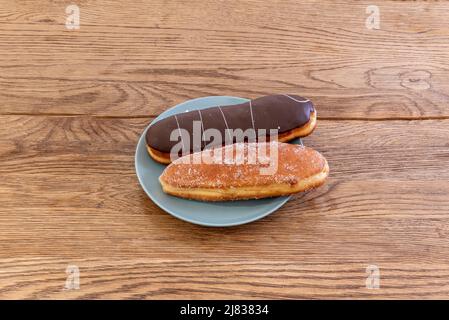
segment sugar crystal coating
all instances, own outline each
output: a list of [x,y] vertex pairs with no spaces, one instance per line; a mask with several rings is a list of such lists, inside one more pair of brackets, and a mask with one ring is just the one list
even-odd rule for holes
[[[299,181],[319,173],[323,171],[326,161],[322,155],[315,150],[298,145],[277,142],[273,141],[265,143],[239,143],[196,153],[179,158],[167,167],[161,176],[161,180],[170,185],[185,188],[229,188],[251,186],[261,186],[273,184],[295,184]],[[272,174],[261,174],[261,168],[275,168]],[[193,157],[201,155],[201,163],[193,163]]]

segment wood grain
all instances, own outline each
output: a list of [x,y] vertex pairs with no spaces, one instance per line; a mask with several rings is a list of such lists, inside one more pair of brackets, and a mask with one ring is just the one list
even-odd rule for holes
[[[137,141],[146,126],[151,122],[153,118],[124,119],[93,117],[0,116],[0,121],[6,125],[0,130],[0,141],[2,153],[2,164],[0,171],[2,175],[18,174],[22,177],[29,174],[42,174],[59,176],[64,173],[79,176],[87,176],[93,174],[120,174],[135,177],[133,161]],[[306,144],[317,149],[327,157],[332,168],[332,176],[343,178],[350,176],[351,180],[381,179],[396,180],[434,180],[436,176],[444,179],[448,177],[449,159],[448,155],[449,137],[449,120],[403,121],[384,121],[320,120],[315,133],[303,140]],[[379,170],[380,163],[383,170]]]
[[80,2],[82,27],[77,32],[64,29],[66,1],[26,2],[0,15],[1,30],[0,37],[0,97],[3,102],[2,113],[17,114],[90,114],[124,116],[141,116],[156,115],[166,108],[190,98],[211,95],[232,95],[252,98],[275,92],[294,92],[312,98],[320,108],[320,116],[326,118],[390,118],[449,117],[449,112],[445,105],[449,92],[447,62],[449,58],[447,20],[444,14],[449,5],[445,3],[414,3],[382,2],[382,29],[373,31],[365,28],[365,8],[369,3],[345,1],[338,3],[331,1],[284,1],[277,3],[258,1],[208,1],[206,6],[202,0],[168,3],[164,1],[133,1],[132,5],[109,0],[101,2]]
[[[298,299],[317,298],[326,299],[335,298],[346,299],[355,297],[366,298],[409,298],[412,292],[415,298],[447,298],[447,280],[449,273],[446,265],[421,265],[418,269],[416,265],[387,263],[382,274],[383,290],[367,290],[365,286],[366,275],[364,266],[352,263],[310,264],[299,262],[295,263],[257,260],[235,261],[229,259],[224,263],[222,259],[216,260],[183,260],[177,261],[155,260],[116,260],[112,261],[96,260],[63,260],[47,259],[7,260],[1,262],[0,266],[10,272],[0,275],[1,278],[9,278],[14,285],[0,288],[0,297],[9,298],[8,292],[13,289],[17,298],[114,299],[120,298],[135,299],[204,299],[204,296],[225,299],[231,297],[238,299]],[[66,264],[74,262],[80,267],[81,281],[79,290],[64,290]]]
[[[331,178],[325,187],[296,197],[277,213],[250,225],[227,229],[211,229],[195,226],[176,220],[156,207],[140,188],[134,174],[133,160],[135,143],[149,120],[81,117],[3,116],[3,121],[11,127],[0,131],[0,148],[3,160],[2,171],[3,182],[0,188],[2,237],[0,241],[0,257],[6,259],[12,255],[37,259],[50,255],[55,260],[69,261],[100,258],[100,269],[107,259],[120,260],[132,265],[137,257],[165,276],[170,277],[171,266],[164,275],[165,264],[153,266],[152,261],[162,259],[174,268],[179,263],[187,263],[186,275],[195,267],[201,274],[210,272],[210,262],[228,264],[239,263],[245,266],[247,261],[255,260],[275,273],[277,263],[320,265],[325,262],[328,269],[342,260],[359,267],[358,281],[365,278],[364,268],[373,263],[380,265],[395,261],[395,267],[401,269],[397,261],[432,268],[434,264],[447,264],[448,237],[449,179],[447,148],[449,133],[449,120],[403,121],[321,121],[318,130],[305,141],[327,155],[331,168]],[[131,279],[129,297],[199,297],[200,288],[185,293],[182,288],[169,295],[160,287],[151,295],[145,296],[146,284],[142,287]],[[294,285],[291,294],[269,293],[270,283],[262,283],[263,290],[253,292],[250,297],[312,297],[299,285]],[[228,296],[237,297],[247,293],[247,288],[241,294],[239,282],[226,284],[231,289]],[[115,295],[102,288],[96,293],[80,293],[80,297],[110,297]],[[43,285],[43,297],[63,296],[67,294]],[[15,282],[8,277],[0,280],[6,296]],[[27,290],[16,297],[33,297],[41,293]],[[336,292],[334,297],[350,295],[350,289]],[[206,291],[208,295],[223,297],[223,291]],[[403,289],[402,294],[412,294],[414,289]],[[329,287],[323,297],[333,296]],[[32,274],[30,278],[38,281],[39,275]],[[278,281],[288,281],[289,277],[279,277]],[[65,276],[64,267],[57,279]],[[411,131],[420,142],[410,138]],[[336,271],[336,276],[347,271]],[[23,130],[14,132],[18,126]],[[107,273],[99,278],[111,276]],[[368,292],[359,296],[372,295]]]
[[[403,1],[377,1],[381,14],[381,30],[367,30],[365,7],[373,3],[361,1],[172,1],[76,1],[81,10],[81,30],[65,30],[65,1],[3,1],[0,17],[0,298],[74,299],[85,298],[183,299],[188,298],[449,298],[449,82],[449,30],[447,19],[448,2]],[[210,95],[231,95],[251,98],[277,92],[293,92],[312,98],[318,108],[318,129],[304,143],[325,154],[332,172],[326,186],[294,197],[279,211],[256,223],[230,228],[205,228],[179,221],[159,209],[141,190],[134,172],[135,145],[147,124],[161,111],[187,99]],[[81,285],[80,290],[64,290],[67,265],[79,266]],[[373,291],[365,287],[367,265],[379,266],[381,288]]]

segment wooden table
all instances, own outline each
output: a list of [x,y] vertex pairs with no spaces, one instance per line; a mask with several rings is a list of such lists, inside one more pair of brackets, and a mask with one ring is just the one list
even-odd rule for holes
[[[84,0],[72,1],[80,7],[80,30],[65,29],[67,1],[26,1],[2,0],[0,12],[0,298],[143,298],[147,299],[196,298],[449,298],[449,41],[448,2],[394,1],[199,1],[96,1]],[[230,95],[252,98],[273,93],[293,93],[312,98],[319,112],[318,129],[304,142],[326,155],[332,172],[326,186],[293,198],[282,209],[259,222],[232,228],[206,228],[179,221],[155,206],[140,187],[133,168],[136,142],[147,124],[162,111],[187,99],[212,95]],[[380,29],[368,29],[366,6],[376,4],[380,11]],[[380,289],[367,285],[368,265],[375,265],[380,271]],[[79,269],[80,288],[66,286],[69,271]]]

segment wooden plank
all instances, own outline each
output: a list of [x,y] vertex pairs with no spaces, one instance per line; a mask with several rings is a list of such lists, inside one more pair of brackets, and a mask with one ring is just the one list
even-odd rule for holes
[[[5,259],[0,261],[0,298],[5,299],[17,298],[114,299],[120,298],[137,299],[263,299],[283,298],[288,299],[321,298],[424,298],[446,298],[449,292],[447,279],[449,274],[448,265],[387,263],[380,266],[380,289],[370,290],[366,288],[366,266],[354,263],[311,264],[300,262],[291,263],[287,262],[256,260],[239,261],[233,260],[153,260],[138,259],[126,260],[77,259],[60,260],[52,258],[38,259]],[[80,268],[80,290],[64,290],[67,275],[65,271],[67,266],[75,264]]]
[[[0,129],[0,147],[2,158],[1,175],[43,174],[48,175],[72,174],[76,176],[111,173],[134,176],[133,158],[138,139],[146,126],[153,119],[125,119],[86,117],[60,117],[0,116],[0,121],[6,125]],[[316,131],[304,140],[306,144],[322,152],[329,160],[333,177],[348,178],[352,180],[383,179],[400,181],[446,179],[449,174],[448,140],[449,136],[448,120],[406,121],[342,121],[319,121]]]
[[325,118],[369,118],[376,119],[399,118],[445,118],[449,116],[447,105],[449,91],[447,66],[449,30],[444,12],[449,8],[449,3],[404,3],[379,1],[382,25],[380,30],[368,30],[365,25],[367,2],[297,1],[270,2],[262,1],[235,2],[209,1],[206,6],[199,0],[191,2],[137,1],[130,5],[121,2],[81,3],[81,30],[69,31],[64,28],[66,3],[49,1],[16,3],[8,0],[14,10],[5,9],[0,16],[0,82],[1,114],[88,114],[122,116],[139,116],[156,115],[168,107],[190,98],[211,95],[234,95],[252,98],[278,92],[294,92],[310,97],[320,108],[320,115]]
[[0,257],[44,257],[49,255],[70,258],[103,257],[128,259],[139,257],[144,258],[187,259],[193,256],[197,259],[248,259],[256,257],[268,260],[314,262],[334,262],[341,261],[365,263],[384,263],[391,259],[405,263],[420,261],[448,262],[448,201],[449,186],[442,181],[430,182],[412,182],[404,187],[404,182],[374,181],[352,181],[342,182],[332,177],[326,187],[296,197],[279,211],[259,222],[246,226],[224,229],[207,228],[196,226],[177,220],[156,207],[146,196],[133,179],[110,175],[106,177],[93,176],[88,183],[86,179],[44,176],[20,178],[7,177],[1,187],[1,221]]

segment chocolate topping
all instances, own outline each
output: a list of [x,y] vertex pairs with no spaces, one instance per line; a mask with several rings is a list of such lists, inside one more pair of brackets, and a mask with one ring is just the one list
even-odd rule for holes
[[195,110],[171,116],[151,124],[146,134],[146,143],[151,147],[161,152],[170,153],[172,147],[179,143],[180,139],[176,141],[170,141],[170,136],[173,131],[183,129],[187,130],[190,136],[190,151],[197,151],[205,146],[206,142],[194,145],[193,131],[193,124],[195,120],[202,124],[201,133],[208,129],[217,129],[225,140],[226,129],[241,129],[244,131],[252,128],[256,130],[265,129],[269,135],[269,129],[278,129],[278,133],[280,134],[305,125],[310,119],[310,114],[315,110],[310,100],[304,98],[296,95],[269,95],[252,100],[241,104],[224,106],[218,106],[205,109],[199,111]]

